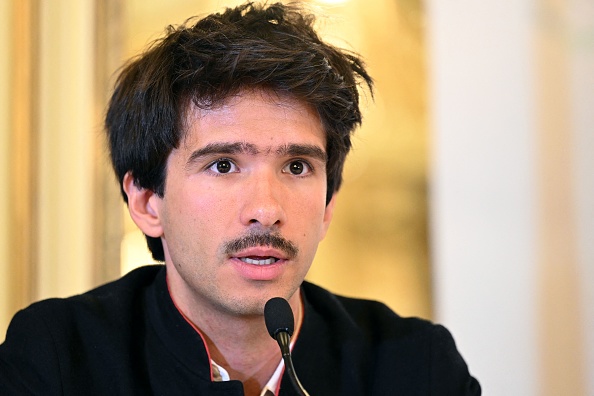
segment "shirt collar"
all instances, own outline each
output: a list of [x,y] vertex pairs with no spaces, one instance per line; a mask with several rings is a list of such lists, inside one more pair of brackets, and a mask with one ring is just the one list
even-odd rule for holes
[[[281,378],[284,371],[284,362],[282,358],[274,373],[262,390],[260,396],[276,395],[276,391],[279,387]],[[221,366],[212,360],[211,359],[211,363],[213,375],[213,379],[215,382],[222,381],[229,381],[230,377],[227,371]]]

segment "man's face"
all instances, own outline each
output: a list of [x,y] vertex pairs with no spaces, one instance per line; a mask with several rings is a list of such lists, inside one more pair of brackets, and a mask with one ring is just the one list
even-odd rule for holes
[[318,245],[326,233],[332,214],[333,202],[326,206],[326,167],[325,134],[320,120],[314,110],[298,101],[258,91],[246,92],[229,100],[224,106],[209,110],[191,109],[186,118],[187,136],[168,158],[164,198],[152,197],[162,228],[162,238],[168,271],[168,280],[174,299],[186,309],[207,308],[235,315],[261,314],[265,302],[271,297],[280,296],[289,299],[294,296],[310,267]]

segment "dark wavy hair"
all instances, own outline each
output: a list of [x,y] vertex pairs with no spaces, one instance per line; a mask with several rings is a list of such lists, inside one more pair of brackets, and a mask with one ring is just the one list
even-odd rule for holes
[[[373,95],[373,83],[358,55],[323,42],[314,30],[315,18],[295,5],[247,3],[235,8],[228,8],[222,13],[211,14],[199,20],[191,19],[181,26],[168,28],[164,37],[156,41],[141,55],[124,66],[116,82],[106,115],[106,126],[112,163],[121,187],[125,173],[130,172],[137,186],[151,190],[161,197],[165,194],[166,161],[171,151],[178,147],[184,135],[184,115],[190,103],[205,108],[219,105],[231,96],[247,89],[263,89],[290,96],[311,106],[318,112],[326,132],[327,168],[327,203],[340,186],[345,159],[351,147],[350,135],[362,119],[359,103],[358,85],[363,81]],[[160,239],[146,236],[148,245],[155,260],[164,261],[163,247]],[[127,202],[127,196],[122,188],[123,199]]]

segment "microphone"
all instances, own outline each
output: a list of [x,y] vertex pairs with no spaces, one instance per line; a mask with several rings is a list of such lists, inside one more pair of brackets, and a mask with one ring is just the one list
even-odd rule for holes
[[297,377],[293,364],[290,349],[290,338],[294,331],[294,319],[292,311],[288,301],[280,297],[274,297],[265,304],[264,312],[264,316],[267,329],[271,337],[276,340],[280,348],[283,359],[292,383],[298,394],[302,396],[309,396]]

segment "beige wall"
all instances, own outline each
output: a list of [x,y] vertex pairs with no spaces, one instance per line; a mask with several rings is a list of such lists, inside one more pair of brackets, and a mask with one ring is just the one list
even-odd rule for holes
[[594,395],[594,313],[592,309],[594,276],[594,219],[592,205],[594,198],[593,157],[594,141],[594,6],[590,0],[562,1],[464,1],[448,4],[437,0],[428,2],[428,14],[433,137],[432,214],[436,316],[458,336],[458,344],[488,395]]

